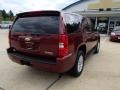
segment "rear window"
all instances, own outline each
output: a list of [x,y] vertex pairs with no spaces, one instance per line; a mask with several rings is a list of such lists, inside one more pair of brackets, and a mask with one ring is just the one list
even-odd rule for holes
[[45,34],[58,34],[59,32],[59,16],[39,16],[35,17],[26,17],[18,18],[14,24],[12,30],[14,32],[21,32],[30,33]]

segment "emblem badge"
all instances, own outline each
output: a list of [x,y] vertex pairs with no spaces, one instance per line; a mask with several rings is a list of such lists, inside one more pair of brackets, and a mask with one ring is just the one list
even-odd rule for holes
[[31,41],[31,37],[26,37],[24,40],[28,42]]

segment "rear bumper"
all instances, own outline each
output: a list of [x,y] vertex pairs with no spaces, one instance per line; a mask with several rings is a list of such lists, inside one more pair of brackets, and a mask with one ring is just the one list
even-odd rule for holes
[[22,53],[14,51],[12,51],[14,50],[10,48],[6,50],[8,51],[7,52],[9,57],[12,61],[22,65],[26,65],[31,66],[35,68],[37,68],[41,70],[48,71],[52,72],[61,73],[65,72],[69,70],[73,67],[75,60],[73,58],[72,54],[69,54],[68,56],[61,58],[48,58],[50,59],[46,58],[42,58],[37,56],[38,57],[34,56],[26,55]]

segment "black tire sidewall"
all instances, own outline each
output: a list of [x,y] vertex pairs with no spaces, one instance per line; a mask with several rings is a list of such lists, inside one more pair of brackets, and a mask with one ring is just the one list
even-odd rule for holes
[[[84,63],[85,57],[84,52],[81,50],[80,50],[77,55],[75,64],[72,70],[71,74],[76,77],[80,76],[82,72],[84,67]],[[78,64],[79,58],[82,54],[83,58],[83,66],[81,71],[79,73],[78,68]]]
[[[93,53],[99,53],[100,46],[100,42],[99,40],[95,48],[95,52]],[[98,46],[99,44],[99,48],[98,50]]]

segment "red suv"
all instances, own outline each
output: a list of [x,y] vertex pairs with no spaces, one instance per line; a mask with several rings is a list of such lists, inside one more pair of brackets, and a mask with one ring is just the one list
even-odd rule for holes
[[70,71],[73,76],[79,76],[83,70],[84,62],[86,56],[92,49],[96,53],[100,52],[99,51],[100,43],[100,38],[99,34],[93,27],[93,25],[89,19],[80,15],[75,14],[56,11],[35,11],[31,12],[27,12],[18,14],[10,30],[9,35],[9,42],[10,46],[7,50],[9,58],[13,61],[22,65],[26,65],[43,70],[59,73],[63,73],[69,71]]

